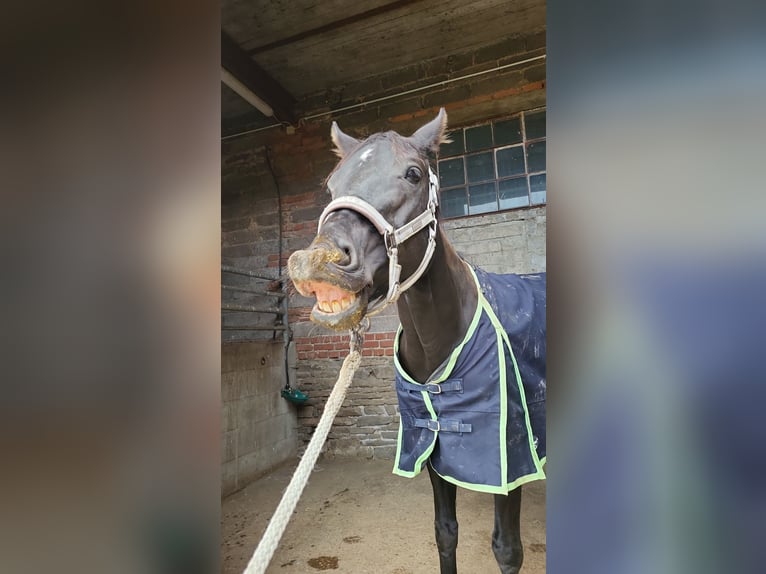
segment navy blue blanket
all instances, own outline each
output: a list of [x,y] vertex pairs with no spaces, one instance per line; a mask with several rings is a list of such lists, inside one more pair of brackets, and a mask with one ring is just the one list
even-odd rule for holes
[[398,359],[399,330],[395,341],[396,388],[401,417],[394,473],[406,477],[417,476],[427,461],[445,480],[462,487],[483,492],[506,493],[527,482],[544,478],[545,446],[546,350],[545,327],[546,317],[545,274],[527,275],[499,275],[474,269],[479,292],[478,305],[467,334],[443,365],[423,383],[416,381],[405,372]]

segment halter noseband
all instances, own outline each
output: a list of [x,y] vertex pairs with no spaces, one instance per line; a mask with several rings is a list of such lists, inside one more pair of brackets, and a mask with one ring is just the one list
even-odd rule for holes
[[[415,283],[425,271],[434,253],[436,242],[436,209],[438,205],[438,178],[429,166],[429,196],[427,209],[407,223],[398,228],[394,228],[377,209],[364,200],[356,196],[341,196],[331,201],[323,211],[318,222],[318,233],[321,232],[322,226],[330,213],[342,209],[350,209],[360,214],[370,221],[383,237],[389,261],[389,288],[385,299],[378,299],[372,303],[368,309],[367,316],[373,315],[381,311],[388,305],[397,301],[400,295]],[[401,266],[398,262],[398,246],[428,226],[430,226],[427,248],[419,266],[408,279],[400,283]]]

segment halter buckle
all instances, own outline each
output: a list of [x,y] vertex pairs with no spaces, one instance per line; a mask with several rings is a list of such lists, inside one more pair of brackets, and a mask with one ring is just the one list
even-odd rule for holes
[[396,241],[395,230],[390,231],[386,231],[383,235],[385,247],[388,254],[390,255],[392,251],[396,250],[398,246]]

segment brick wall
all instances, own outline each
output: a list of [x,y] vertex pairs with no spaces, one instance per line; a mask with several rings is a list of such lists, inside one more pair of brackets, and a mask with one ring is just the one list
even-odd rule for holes
[[[349,337],[345,334],[325,334],[295,338],[298,360],[331,359],[343,358],[348,354],[349,344]],[[362,352],[363,357],[393,357],[393,346],[394,332],[374,332],[365,337]]]
[[[291,136],[277,129],[223,142],[222,255],[224,262],[256,269],[276,277],[281,267],[278,252],[279,211],[281,205],[282,243],[282,270],[289,254],[308,245],[316,232],[316,220],[329,199],[321,184],[337,162],[329,138],[330,120],[335,119],[348,134],[360,137],[382,130],[392,129],[409,134],[437,113],[439,105],[447,108],[451,127],[470,125],[545,105],[545,60],[532,63],[369,106],[306,123]],[[392,344],[398,321],[393,308],[374,318],[363,349],[364,362],[357,374],[324,451],[326,455],[352,455],[382,458],[393,457],[398,419],[393,383]],[[447,236],[468,261],[494,272],[537,272],[545,269],[545,207],[535,207],[442,222]],[[450,55],[403,68],[392,73],[305,97],[300,104],[307,115],[343,106],[536,56],[544,53],[545,32],[522,38],[510,38],[472,53]],[[307,320],[313,302],[293,292],[290,297],[290,322],[297,353],[297,385],[311,396],[310,403],[298,411],[298,437],[305,444],[312,434],[348,348],[348,337],[322,329]]]
[[[395,374],[391,357],[368,357],[363,360],[330,432],[324,451],[325,456],[361,456],[367,458],[394,458],[398,429],[398,410],[392,383]],[[298,360],[298,377],[303,391],[310,393],[312,405],[299,409],[298,437],[304,444],[308,442],[319,420],[326,400],[336,380],[342,363],[342,359]]]

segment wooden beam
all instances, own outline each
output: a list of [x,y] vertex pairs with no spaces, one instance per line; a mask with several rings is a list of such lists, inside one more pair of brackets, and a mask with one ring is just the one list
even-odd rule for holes
[[222,30],[221,35],[221,66],[272,108],[275,116],[278,120],[294,124],[297,119],[294,112],[295,98],[286,90],[269,74],[258,65],[227,33]]
[[250,56],[290,44],[306,38],[335,30],[378,15],[422,1],[423,0],[395,0],[395,1],[364,12],[341,19],[316,28],[304,31],[300,33],[253,48],[246,50]]

